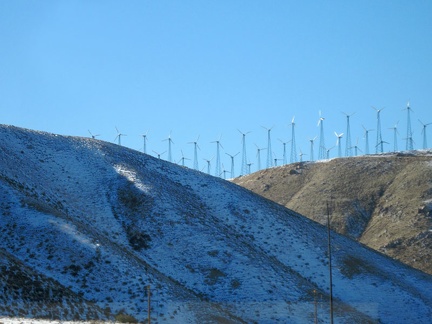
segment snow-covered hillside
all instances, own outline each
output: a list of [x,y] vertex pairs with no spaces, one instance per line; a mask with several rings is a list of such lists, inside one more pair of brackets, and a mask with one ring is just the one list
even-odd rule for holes
[[[151,292],[151,316],[153,322],[197,323],[216,322],[304,323],[314,321],[316,299],[318,320],[329,322],[329,284],[326,228],[312,221],[229,182],[109,143],[88,138],[66,137],[7,126],[0,126],[0,227],[1,275],[0,316],[15,316],[72,319],[113,319],[115,314],[126,313],[142,321],[147,318],[147,285]],[[432,317],[432,277],[407,267],[332,232],[334,314],[336,322],[429,323]],[[21,283],[11,279],[12,269],[25,274]],[[41,282],[33,289],[24,289],[29,283]]]

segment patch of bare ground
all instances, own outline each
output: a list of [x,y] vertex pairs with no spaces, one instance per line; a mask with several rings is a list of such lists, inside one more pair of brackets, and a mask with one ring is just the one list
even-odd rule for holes
[[322,224],[326,223],[327,203],[331,208],[332,228],[337,231],[389,256],[432,275],[432,151],[421,151],[414,154],[388,154],[334,159],[323,162],[308,162],[296,163],[264,170],[234,179],[233,182],[295,211]]

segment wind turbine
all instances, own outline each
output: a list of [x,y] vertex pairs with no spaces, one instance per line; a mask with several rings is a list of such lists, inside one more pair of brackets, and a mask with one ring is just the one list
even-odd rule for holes
[[174,144],[174,143],[171,137],[171,131],[167,139],[162,140],[164,141],[168,141],[168,161],[171,162],[172,162],[172,144]]
[[388,128],[393,130],[393,136],[394,146],[394,150],[392,151],[396,152],[398,151],[397,138],[397,136],[399,133],[397,129],[397,124],[398,126],[399,121],[393,126],[394,127]]
[[223,179],[226,179],[226,174],[230,172],[224,168],[223,164],[222,163],[222,167],[223,171],[220,173],[219,178],[223,173]]
[[247,161],[246,146],[246,135],[250,133],[250,132],[243,133],[242,131],[238,130],[242,136],[242,161],[241,174],[239,175],[244,175],[248,173]]
[[300,150],[299,156],[300,158],[300,162],[303,162],[303,156],[307,154],[302,153],[301,148]]
[[376,153],[383,153],[383,143],[387,143],[386,142],[382,140],[381,127],[380,115],[381,111],[385,108],[378,109],[374,107],[372,107],[377,113],[377,129],[376,148]]
[[369,132],[374,130],[372,129],[366,129],[362,124],[362,126],[365,131],[365,154],[368,155],[369,153]]
[[199,144],[198,146],[198,141],[200,136],[195,140],[197,141],[189,142],[189,144],[194,144],[194,159],[193,166],[194,164],[194,169],[197,170],[199,169],[198,162],[198,155],[197,150],[200,149]]
[[326,149],[324,136],[323,121],[326,119],[321,115],[321,111],[319,111],[319,118],[317,126],[320,126],[320,135],[319,150],[319,154],[318,159],[324,159],[326,155]]
[[209,159],[204,159],[207,163],[207,174],[209,174],[210,176],[211,171],[210,173],[211,167],[211,161],[213,158]]
[[375,146],[380,146],[381,148],[382,153],[383,151],[383,144],[390,144],[387,142],[382,140]]
[[291,123],[292,130],[291,139],[291,146],[290,163],[298,162],[297,161],[296,142],[295,137],[295,116],[293,116]]
[[211,142],[212,143],[216,143],[216,158],[215,175],[219,177],[220,177],[221,173],[221,167],[220,154],[220,150],[221,146],[223,148],[222,144],[220,143],[221,135],[218,140]]
[[227,177],[226,174],[230,172],[229,171],[224,169],[222,173],[223,173],[223,179],[227,180],[226,179]]
[[344,112],[343,111],[343,115],[344,113],[347,119],[347,126],[346,137],[346,141],[345,156],[350,157],[352,154],[351,138],[350,123],[350,117],[354,115],[356,113],[348,114]]
[[229,157],[230,155],[231,161],[231,177],[233,178],[235,177],[234,172],[234,161],[235,155],[236,157],[239,153],[239,152],[234,155],[231,155],[227,153],[226,153]]
[[413,146],[414,146],[415,142],[412,138],[413,137],[409,138],[403,138],[403,140],[407,141],[411,141]]
[[353,148],[355,149],[355,156],[358,156],[358,151],[362,152],[362,151],[358,146],[359,139],[357,138],[356,144]]
[[122,146],[121,145],[121,136],[128,136],[125,134],[120,133],[117,127],[115,127],[116,131],[117,131],[117,135],[114,140],[114,142],[117,138],[118,140],[118,145]]
[[289,142],[284,142],[283,140],[279,139],[279,140],[283,145],[283,165],[286,165],[287,163],[286,145]]
[[343,138],[343,133],[337,134],[339,133],[334,132],[334,133],[337,138],[336,145],[338,148],[338,156],[339,158],[342,157],[341,140],[342,136]]
[[329,159],[330,157],[330,152],[334,147],[333,145],[333,147],[326,149],[326,159]]
[[422,125],[423,127],[421,132],[423,135],[423,149],[427,149],[428,148],[427,145],[427,139],[426,130],[427,126],[432,124],[432,123],[429,123],[425,124],[421,121],[419,119],[419,121]]
[[101,136],[99,134],[95,134],[95,135],[91,133],[91,132],[89,129],[88,131],[90,134],[92,139],[94,139],[98,136]]
[[411,123],[410,112],[413,110],[410,108],[410,104],[408,101],[407,106],[407,108],[403,110],[407,110],[407,134],[406,141],[407,139],[406,146],[406,150],[410,151],[414,149],[413,140],[412,136],[413,134],[411,127]]
[[184,166],[185,166],[185,160],[191,160],[188,158],[184,157],[183,151],[181,149],[181,154],[182,156],[180,160],[179,159],[179,164],[181,161],[181,165]]
[[313,139],[309,139],[310,143],[310,161],[314,161],[314,142],[317,137],[316,135]]
[[146,146],[147,138],[147,133],[145,134],[140,135],[143,137],[143,153],[147,154],[147,144]]
[[267,168],[269,168],[273,166],[272,157],[271,138],[271,134],[270,134],[273,127],[273,125],[271,128],[267,128],[263,126],[262,127],[267,130],[267,143],[268,141],[267,150]]
[[161,153],[159,153],[153,150],[153,151],[157,156],[158,159],[161,159],[161,156],[165,153],[167,152],[165,151]]
[[266,150],[266,148],[259,148],[255,143],[255,145],[257,148],[257,171],[261,170],[261,152],[262,150]]
[[248,170],[248,174],[252,173],[251,172],[251,165],[254,163],[250,162],[248,164],[247,162]]
[[273,154],[274,156],[274,164],[272,165],[277,166],[278,166],[278,162],[276,162],[282,160],[278,158],[277,157],[275,153]]

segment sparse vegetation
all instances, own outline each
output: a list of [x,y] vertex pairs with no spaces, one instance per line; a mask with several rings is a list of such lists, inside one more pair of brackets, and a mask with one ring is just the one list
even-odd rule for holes
[[432,220],[427,208],[427,202],[432,200],[432,182],[431,151],[414,155],[403,155],[399,154],[336,159],[323,163],[296,163],[255,173],[234,179],[234,182],[289,208],[322,224],[326,224],[326,204],[332,199],[332,229],[351,237],[370,247],[428,273],[432,274],[432,255],[429,247],[432,247],[432,235],[419,240],[418,235],[428,231],[432,226]]
[[148,249],[150,246],[151,239],[150,235],[147,234],[134,227],[130,227],[127,231],[129,242],[131,246],[134,250],[139,251],[143,249]]
[[138,320],[132,316],[125,313],[123,312],[125,311],[120,311],[115,317],[116,322],[123,323],[138,323]]
[[217,250],[210,250],[212,251],[208,251],[207,254],[213,257],[217,257],[219,253],[219,251]]
[[206,279],[206,283],[210,285],[215,285],[221,277],[226,277],[226,274],[220,270],[216,268],[212,268],[207,271]]
[[349,278],[353,278],[354,276],[359,275],[363,273],[371,272],[376,273],[377,271],[370,263],[364,260],[362,260],[353,256],[345,256],[342,260],[342,262],[340,268],[339,268],[342,274],[343,274]]
[[131,181],[127,181],[125,185],[120,187],[117,191],[118,200],[125,208],[127,212],[135,213],[139,213],[141,215],[145,215],[149,213],[153,204],[153,199],[137,189]]
[[234,280],[231,280],[231,288],[236,289],[240,287],[241,285],[241,284],[240,280],[236,279],[232,279]]

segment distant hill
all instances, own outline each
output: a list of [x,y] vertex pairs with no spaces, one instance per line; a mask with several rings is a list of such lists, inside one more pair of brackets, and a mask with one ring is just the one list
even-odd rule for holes
[[[0,317],[9,316],[71,320],[113,319],[117,315],[130,316],[145,323],[147,316],[147,288],[151,293],[151,319],[158,323],[296,323],[313,322],[315,315],[315,300],[318,304],[316,315],[321,322],[329,322],[329,270],[327,228],[295,212],[232,183],[113,144],[89,138],[69,137],[0,125],[0,290]],[[376,252],[342,235],[331,233],[333,279],[334,315],[338,323],[429,323],[432,316],[432,277]]]
[[332,228],[368,246],[425,272],[432,274],[432,151],[414,151],[405,153],[374,155],[333,159],[326,161],[296,163],[269,169],[234,179],[233,182],[323,224],[326,222],[327,204],[331,205]]

